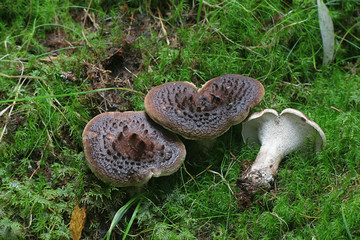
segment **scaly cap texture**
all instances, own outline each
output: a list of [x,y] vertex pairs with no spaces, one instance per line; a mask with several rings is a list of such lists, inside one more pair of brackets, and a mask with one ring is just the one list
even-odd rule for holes
[[119,187],[144,185],[153,175],[155,177],[169,175],[178,170],[185,158],[186,152],[183,144],[176,135],[168,131],[155,123],[143,112],[106,112],[95,117],[88,123],[83,132],[83,141],[85,156],[92,171],[103,181]]
[[225,132],[232,126],[241,122],[246,118],[250,110],[261,101],[265,93],[263,85],[258,81],[252,78],[234,74],[229,74],[217,77],[206,82],[202,88],[198,90],[194,84],[187,82],[170,82],[153,88],[145,97],[145,110],[150,117],[156,122],[166,128],[188,139],[198,140],[215,138],[221,135]]

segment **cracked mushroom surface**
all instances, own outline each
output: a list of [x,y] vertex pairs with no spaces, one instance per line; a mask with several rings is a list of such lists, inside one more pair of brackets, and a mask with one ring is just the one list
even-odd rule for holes
[[153,88],[145,97],[145,111],[153,120],[167,129],[180,135],[187,139],[196,140],[213,139],[225,133],[230,127],[243,121],[247,116],[250,110],[261,101],[265,93],[263,85],[258,81],[252,78],[234,74],[228,74],[211,79],[207,82],[198,90],[196,86],[189,82],[170,82]]
[[169,175],[178,170],[185,158],[186,152],[184,145],[175,134],[171,133],[154,122],[143,112],[108,112],[98,115],[88,122],[83,132],[83,142],[85,155],[89,166],[93,173],[103,181],[119,187],[134,186],[140,186],[146,183],[152,176],[156,177]]

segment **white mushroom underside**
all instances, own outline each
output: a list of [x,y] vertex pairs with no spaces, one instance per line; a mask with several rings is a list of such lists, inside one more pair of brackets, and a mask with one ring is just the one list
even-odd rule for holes
[[325,141],[325,135],[319,126],[314,122],[308,119],[304,114],[297,110],[293,109],[286,109],[279,116],[275,110],[271,109],[267,109],[260,113],[257,113],[251,116],[243,125],[243,139],[251,143],[257,143],[261,145],[260,150],[254,163],[248,172],[246,177],[257,183],[269,183],[273,181],[282,158],[289,153],[298,149],[309,150],[319,150]]

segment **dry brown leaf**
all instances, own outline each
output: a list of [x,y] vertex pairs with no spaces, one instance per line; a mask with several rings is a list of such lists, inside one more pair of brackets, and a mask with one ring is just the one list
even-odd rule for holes
[[70,228],[71,234],[73,240],[79,240],[81,236],[84,226],[86,218],[85,205],[83,208],[79,208],[79,206],[77,202],[72,213],[70,224]]

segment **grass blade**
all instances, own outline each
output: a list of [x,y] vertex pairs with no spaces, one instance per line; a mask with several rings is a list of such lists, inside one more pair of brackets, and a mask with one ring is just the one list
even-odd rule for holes
[[196,23],[199,24],[201,12],[202,10],[202,6],[203,2],[204,1],[200,0],[198,10]]
[[43,99],[54,98],[67,97],[71,96],[82,95],[92,93],[105,91],[112,90],[121,90],[128,91],[140,94],[142,94],[142,93],[132,89],[124,88],[101,88],[103,89],[98,89],[89,91],[77,92],[64,94],[52,95],[47,95],[34,97],[30,97],[15,99],[4,100],[0,101],[0,103],[3,103],[29,101]]
[[[115,227],[124,215],[129,209],[137,200],[143,196],[142,194],[138,195],[137,195],[132,198],[123,206],[118,210],[113,219],[109,229],[104,238],[104,239],[109,240],[112,232]],[[140,206],[140,204],[138,204],[137,208],[138,210],[138,206]],[[137,212],[137,210],[135,211]],[[129,224],[130,226],[130,223]]]
[[318,10],[319,23],[323,47],[324,54],[323,55],[323,65],[325,65],[329,63],[333,60],[334,50],[334,43],[335,37],[333,24],[332,19],[329,13],[329,11],[325,4],[324,4],[322,0],[317,0]]
[[136,216],[142,201],[142,200],[141,198],[137,205],[128,224],[123,237],[122,239],[125,240],[129,231]]
[[352,238],[349,227],[348,226],[347,222],[343,208],[344,207],[341,207],[341,211],[344,224],[344,226],[346,230],[347,234],[349,238],[350,239],[352,240]]

